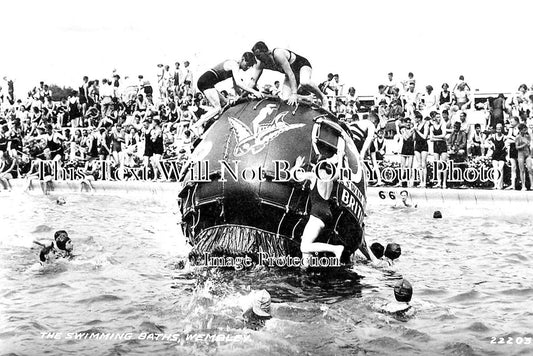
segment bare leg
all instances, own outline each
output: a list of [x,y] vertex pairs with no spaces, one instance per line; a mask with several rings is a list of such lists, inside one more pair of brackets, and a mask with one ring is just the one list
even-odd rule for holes
[[447,153],[442,153],[441,155],[441,159],[442,159],[445,165],[445,170],[443,173],[443,179],[442,188],[445,189],[447,188],[447,182],[448,164],[448,157]]
[[332,245],[324,243],[320,243],[314,242],[317,237],[324,227],[324,222],[318,218],[311,215],[304,229],[301,241],[301,245],[300,249],[303,254],[303,258],[309,257],[309,254],[313,252],[330,252],[334,254],[336,258],[340,259],[345,246],[340,245]]
[[322,106],[327,109],[328,105],[327,97],[322,93],[318,87],[311,79],[312,72],[312,68],[308,66],[305,66],[300,69],[300,84],[304,89],[309,91],[317,96],[321,102]]
[[517,161],[519,169],[520,178],[521,190],[524,191],[526,190],[525,183],[525,159],[523,155],[519,153]]
[[222,110],[220,95],[215,88],[209,88],[211,89],[206,89],[203,93],[211,105],[213,107],[206,112],[193,126],[191,129],[195,129],[201,126],[206,122],[207,122],[212,118],[219,114]]
[[420,170],[420,187],[424,188],[426,187],[427,179],[427,160],[428,152],[422,150],[421,155],[421,160],[419,168]]
[[380,186],[383,184],[381,178],[380,174],[379,167],[376,156],[376,152],[372,152],[371,154],[372,168],[373,172],[376,174],[377,178],[377,185]]
[[510,159],[511,163],[511,182],[510,189],[514,190],[516,189],[515,184],[517,176],[516,171],[517,167],[517,163],[516,159],[512,158]]
[[[531,157],[527,157],[526,160],[526,164],[528,171],[530,182],[530,190],[533,190],[533,160]],[[525,182],[524,185],[525,187]]]

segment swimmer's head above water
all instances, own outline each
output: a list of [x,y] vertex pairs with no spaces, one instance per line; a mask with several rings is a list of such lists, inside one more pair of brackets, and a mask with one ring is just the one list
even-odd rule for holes
[[394,293],[395,297],[398,302],[403,302],[407,303],[411,301],[412,296],[413,292],[412,286],[408,280],[402,279],[399,283],[395,285],[394,289]]
[[73,245],[71,240],[68,234],[65,230],[60,230],[55,232],[54,237],[55,243],[58,249],[65,251],[65,252],[70,253],[73,249]]
[[46,246],[40,251],[39,258],[41,264],[45,264],[50,262],[56,258],[56,252],[53,244],[48,245],[50,246]]

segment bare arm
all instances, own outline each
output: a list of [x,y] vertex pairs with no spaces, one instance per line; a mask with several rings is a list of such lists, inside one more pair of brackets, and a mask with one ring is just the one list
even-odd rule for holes
[[372,141],[375,134],[375,128],[374,124],[370,123],[369,122],[367,129],[367,136],[364,143],[360,153],[361,154],[361,158],[364,158],[369,147]]
[[274,55],[274,59],[281,67],[286,75],[288,79],[291,90],[291,96],[289,97],[288,104],[291,105],[296,104],[297,96],[297,89],[298,89],[295,75],[290,66],[287,56],[288,51],[284,50],[282,51],[278,50]]
[[260,61],[256,63],[253,68],[253,73],[251,77],[252,85],[253,87],[257,86],[257,83],[259,79],[262,74],[263,70],[263,66]]
[[240,74],[240,70],[238,65],[237,62],[231,61],[227,61],[231,64],[229,64],[232,74],[234,84],[243,90],[255,95],[255,96],[260,98],[263,97],[262,93],[257,90],[254,89],[245,85],[242,79]]

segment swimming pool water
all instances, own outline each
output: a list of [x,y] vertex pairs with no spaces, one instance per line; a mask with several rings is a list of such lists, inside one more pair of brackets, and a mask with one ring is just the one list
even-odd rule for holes
[[[0,274],[0,354],[31,355],[133,355],[149,353],[156,355],[316,354],[321,355],[429,355],[433,354],[478,355],[533,354],[533,345],[517,345],[518,338],[533,338],[533,286],[531,282],[533,240],[531,236],[532,214],[524,211],[499,210],[494,207],[428,206],[405,210],[383,205],[368,207],[367,238],[369,243],[394,241],[401,244],[403,254],[392,270],[377,269],[364,264],[342,273],[316,274],[280,270],[230,271],[184,271],[177,268],[178,259],[187,255],[187,245],[179,234],[176,202],[169,199],[84,195],[68,195],[64,206],[55,205],[55,196],[32,196],[4,193],[0,198]],[[273,299],[273,318],[260,330],[240,329],[238,299],[253,289],[267,288]],[[39,249],[31,246],[33,240],[50,240],[58,229],[66,229],[75,243],[75,259],[40,268],[37,262]],[[394,301],[392,286],[404,276],[413,284],[413,314],[402,318],[382,313],[379,306]],[[67,333],[132,333],[131,340],[67,340]],[[203,334],[240,337],[229,341],[186,340],[185,335]],[[178,341],[139,339],[140,334],[179,334]],[[60,333],[58,339],[41,338],[41,333]],[[434,209],[442,210],[443,219],[431,219]]]

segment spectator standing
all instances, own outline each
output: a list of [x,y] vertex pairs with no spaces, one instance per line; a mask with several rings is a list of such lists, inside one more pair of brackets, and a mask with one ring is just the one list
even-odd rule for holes
[[102,115],[105,117],[110,115],[112,111],[113,103],[114,91],[112,85],[111,86],[112,83],[106,79],[102,79],[102,88],[100,88],[100,93],[101,101],[100,103],[102,107]]
[[437,174],[437,182],[436,186],[437,188],[441,187],[445,189],[447,185],[447,168],[448,154],[447,156],[448,149],[446,139],[446,124],[440,115],[437,114],[433,119],[433,123],[431,127],[430,134],[430,139],[433,143],[434,160],[438,166],[444,164],[445,166],[444,172],[441,174]]
[[505,103],[505,99],[504,94],[500,93],[497,98],[493,100],[491,104],[491,108],[489,126],[493,128],[495,128],[498,123],[502,124],[503,127],[504,123],[504,112],[506,109]]
[[424,117],[429,115],[430,112],[438,110],[437,109],[437,104],[438,106],[437,97],[435,93],[434,94],[433,88],[431,85],[427,85],[426,88],[426,93],[422,94],[419,101],[420,102],[419,107],[423,110],[422,112]]
[[404,181],[408,181],[408,187],[412,187],[413,178],[412,169],[414,153],[415,135],[414,129],[411,124],[411,119],[407,117],[404,121],[404,124],[400,132],[403,138],[403,142],[401,152],[401,167],[399,181],[396,187],[401,187]]
[[492,150],[492,163],[494,171],[493,174],[494,180],[493,178],[494,188],[497,189],[503,189],[503,168],[506,160],[507,152],[505,145],[505,136],[503,133],[503,124],[499,123],[495,126],[497,131],[489,137],[489,145]]
[[414,149],[415,167],[419,170],[420,182],[419,187],[424,188],[426,187],[427,179],[427,166],[428,146],[429,126],[430,126],[429,122],[423,119],[423,115],[418,111],[415,111],[414,136],[415,135],[414,139],[415,141]]
[[531,155],[531,138],[528,132],[527,124],[520,123],[518,126],[519,133],[515,140],[517,153],[517,161],[520,173],[521,190],[526,192],[527,188],[526,187],[525,172],[527,168],[529,174],[530,188],[533,187],[533,163]]
[[184,63],[184,67],[182,73],[183,80],[183,84],[189,91],[192,87],[193,79],[193,75],[191,69],[189,68],[190,64],[189,61],[185,61]]

